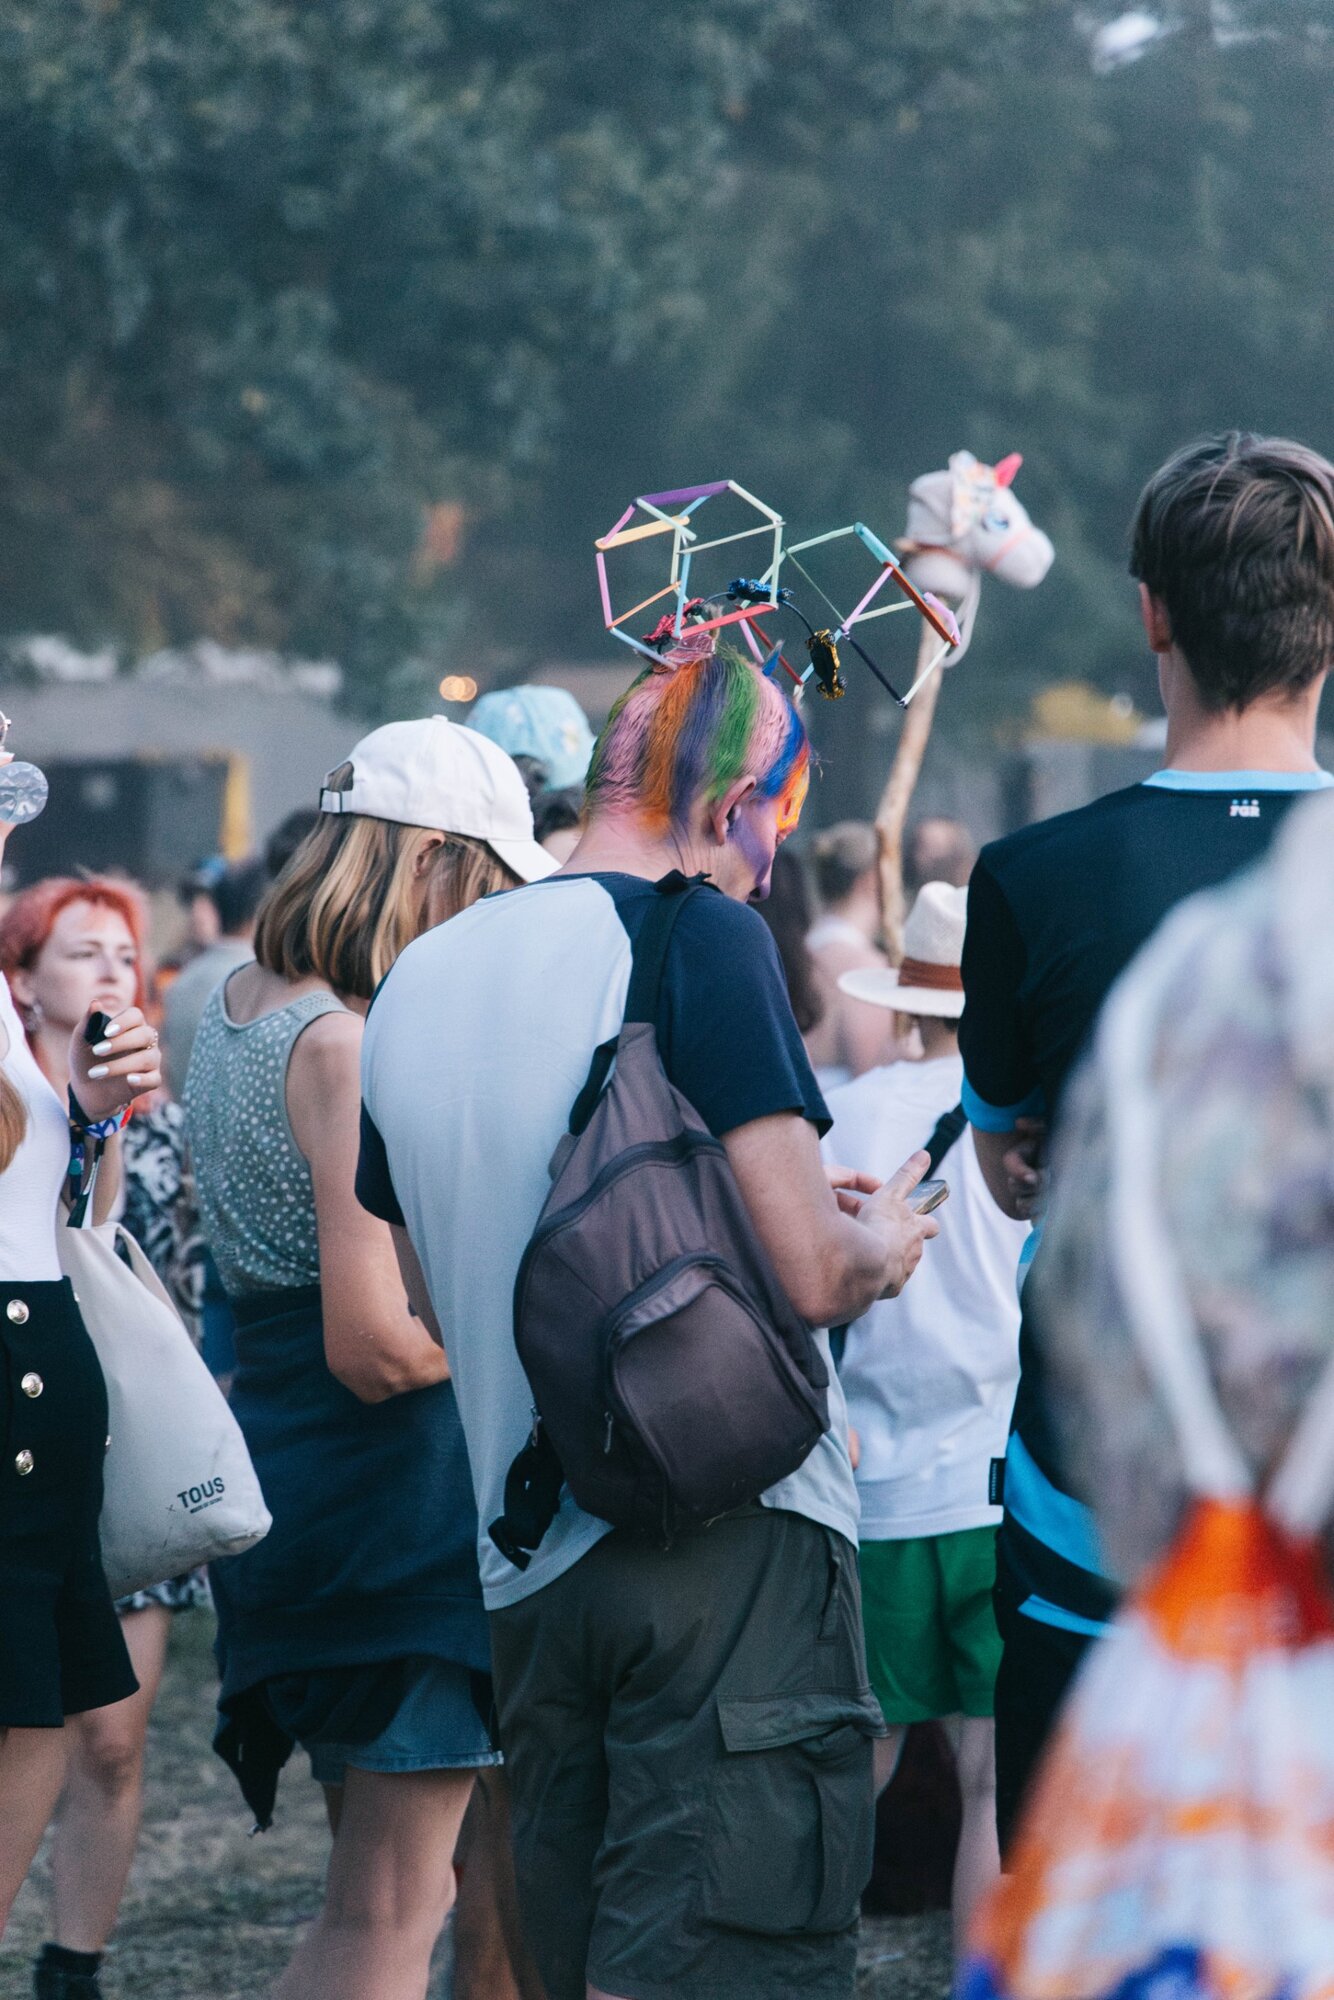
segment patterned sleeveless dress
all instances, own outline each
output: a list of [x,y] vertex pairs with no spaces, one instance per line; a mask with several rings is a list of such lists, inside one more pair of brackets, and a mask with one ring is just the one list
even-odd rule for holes
[[448,1381],[367,1405],[334,1378],[325,1362],[314,1185],[287,1116],[286,1081],[292,1050],[308,1025],[342,1005],[330,991],[309,993],[248,1023],[229,1016],[224,985],[208,1001],[192,1053],[184,1094],[203,1229],[236,1315],[237,1365],[230,1396],[274,1520],[269,1536],[248,1552],[210,1566],[219,1617],[220,1727],[216,1747],[233,1768],[261,1825],[271,1818],[278,1772],[294,1740],[302,1742],[322,1783],[339,1783],[346,1762],[370,1769],[463,1768],[498,1761],[488,1732],[490,1652],[477,1569],[475,1503],[453,1387]]

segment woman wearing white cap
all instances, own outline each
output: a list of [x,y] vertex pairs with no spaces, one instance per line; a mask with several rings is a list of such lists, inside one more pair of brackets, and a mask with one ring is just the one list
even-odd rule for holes
[[[851,1424],[859,1435],[860,1562],[869,1674],[891,1734],[875,1746],[877,1784],[888,1783],[908,1724],[942,1719],[955,1755],[963,1800],[963,1822],[954,1879],[954,1914],[959,1938],[977,1897],[999,1868],[995,1825],[993,1691],[1001,1644],[992,1607],[998,1510],[988,1500],[989,1461],[1003,1452],[1018,1373],[1017,1267],[1028,1229],[1003,1215],[992,1201],[961,1117],[932,1146],[952,1196],[912,1283],[898,1298],[879,1302],[848,1328],[840,1374]],[[853,996],[909,1018],[922,1034],[923,1061],[876,1068],[827,1096],[833,1125],[823,1144],[828,1155],[875,1176],[927,1141],[959,1103],[963,1078],[957,1031],[964,998],[960,968],[966,916],[966,890],[930,882],[919,893],[905,927],[902,965],[846,971],[839,982]],[[963,1133],[941,1156],[951,1130]]]
[[476,1567],[474,1498],[448,1370],[439,1340],[406,1299],[389,1232],[355,1200],[362,1022],[377,985],[406,943],[486,894],[545,876],[555,866],[534,840],[527,791],[512,760],[478,734],[436,717],[377,728],[324,781],[320,817],[259,910],[255,963],[237,969],[208,1002],[184,1089],[205,1231],[236,1313],[238,1362],[232,1398],[274,1518],[270,1535],[252,1551],[214,1566],[221,1674],[219,1743],[260,1823],[270,1821],[280,1766],[298,1741],[326,1790],[334,1839],[324,1905],[277,1990],[291,2000],[421,2000],[432,1950],[453,1895],[452,1852],[477,1769],[499,1762],[489,1731],[489,1651]]

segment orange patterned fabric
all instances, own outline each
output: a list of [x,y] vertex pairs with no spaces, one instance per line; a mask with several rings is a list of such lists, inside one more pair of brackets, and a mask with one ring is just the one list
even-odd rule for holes
[[1028,1808],[1010,1868],[977,1917],[961,1991],[972,2000],[1080,2000],[1147,1991],[1170,1976],[1174,2000],[1312,2000],[1334,1990],[1334,1614],[1314,1545],[1289,1538],[1251,1502],[1197,1501],[1169,1555],[1088,1658]]

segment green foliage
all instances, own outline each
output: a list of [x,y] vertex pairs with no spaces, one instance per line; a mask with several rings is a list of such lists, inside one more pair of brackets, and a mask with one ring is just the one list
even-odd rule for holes
[[[990,458],[1017,447],[1026,455],[1020,491],[1059,549],[1051,580],[1030,598],[990,589],[973,661],[951,688],[942,718],[984,726],[1023,709],[1034,686],[1076,675],[1153,704],[1152,678],[1124,568],[1128,525],[1140,484],[1171,449],[1193,434],[1235,426],[1289,432],[1334,451],[1327,382],[1334,247],[1323,221],[1334,195],[1330,118],[1334,77],[1334,7],[1229,8],[1236,39],[1217,40],[1196,14],[1127,67],[1095,75],[1076,10],[1063,6],[858,10],[853,35],[862,53],[859,87],[807,150],[794,141],[780,165],[747,163],[733,198],[732,267],[745,308],[709,346],[621,380],[605,401],[596,491],[631,494],[638,480],[734,471],[810,528],[859,516],[899,529],[907,483],[963,444]],[[941,39],[916,61],[902,31],[932,16]],[[565,613],[591,644],[591,608],[571,592]],[[821,82],[812,67],[798,116]],[[833,56],[851,74],[851,44]]]
[[11,584],[5,622],[108,632],[136,646],[204,631],[335,655],[366,680],[428,640],[448,601],[413,565],[426,506],[445,499],[491,508],[548,443],[562,408],[560,379],[573,354],[624,358],[675,331],[698,290],[684,218],[690,189],[727,142],[724,92],[755,63],[750,40],[784,10],[737,0],[667,18],[654,75],[642,67],[643,10],[492,0],[325,0],[316,8],[265,0],[6,0],[0,21],[0,493]]
[[[1125,526],[1140,481],[1184,435],[1233,423],[1295,432],[1327,447],[1334,0],[1163,0],[1165,35],[1125,68],[1095,74],[1088,32],[1124,9],[1051,0],[596,0],[321,0],[0,0],[0,544],[5,552],[4,630],[57,629],[134,648],[208,634],[341,658],[363,707],[409,700],[439,656],[603,655],[588,558],[591,537],[636,490],[731,471],[810,528],[858,516],[898,528],[907,482],[958,447],[1026,453],[1021,492],[1058,544],[1059,569],[1031,600],[993,592],[974,665],[945,708],[982,726],[1044,680],[1075,674],[1145,693],[1123,565]],[[461,501],[475,527],[462,564],[422,558],[427,509]]]

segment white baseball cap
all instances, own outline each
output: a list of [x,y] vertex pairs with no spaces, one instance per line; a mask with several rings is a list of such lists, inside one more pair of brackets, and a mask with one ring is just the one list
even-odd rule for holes
[[323,812],[359,815],[471,837],[485,842],[522,882],[534,882],[552,873],[560,864],[536,842],[529,794],[517,766],[503,750],[478,733],[439,715],[385,724],[360,740],[349,755],[350,781],[335,787],[329,782],[343,773],[344,765],[327,775],[319,803]]

